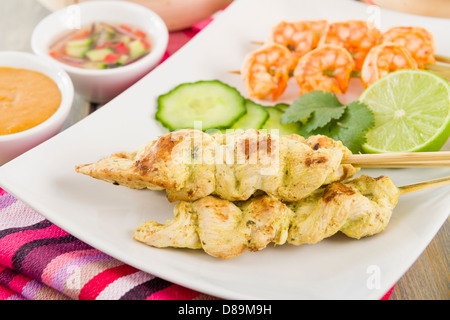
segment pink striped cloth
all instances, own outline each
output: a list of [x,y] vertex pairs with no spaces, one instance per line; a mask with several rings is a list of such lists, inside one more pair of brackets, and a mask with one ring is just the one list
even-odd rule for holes
[[[169,282],[125,264],[86,244],[50,222],[38,213],[0,188],[0,300],[164,300],[188,300],[193,299],[212,300],[217,298]],[[208,19],[187,30],[171,33],[168,48],[163,61],[193,37],[212,20]],[[392,289],[383,297],[384,301],[389,298]]]
[[0,188],[0,300],[12,299],[17,300],[58,300],[77,299],[81,300],[146,299],[213,299],[213,297],[176,285],[134,268],[119,261],[82,242],[47,220],[23,203]]

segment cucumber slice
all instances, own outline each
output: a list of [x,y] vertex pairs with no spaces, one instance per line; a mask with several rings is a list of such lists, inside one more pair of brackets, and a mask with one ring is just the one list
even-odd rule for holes
[[170,130],[175,130],[194,127],[194,121],[201,121],[203,130],[214,129],[225,129],[230,127],[247,112],[245,105],[245,100],[238,90],[218,80],[207,80],[190,83],[185,83],[181,84],[166,94],[159,96],[158,101],[158,108],[155,117],[161,124]]
[[67,41],[66,46],[66,48],[85,47],[89,47],[93,42],[92,38],[90,37],[86,37],[88,38],[73,40]]
[[273,107],[265,107],[267,111],[268,111],[270,116],[269,118],[262,128],[263,129],[271,130],[272,129],[279,129],[279,135],[286,135],[294,133],[297,134],[299,133],[301,126],[301,124],[296,122],[283,125],[281,123],[281,116],[284,112],[279,108],[275,106]]
[[139,40],[134,40],[128,44],[129,51],[131,59],[134,59],[146,53],[146,49],[143,43]]
[[108,68],[108,64],[100,61],[86,61],[88,62],[84,63],[84,68],[87,69],[104,69]]
[[122,54],[116,62],[116,65],[120,66],[125,64],[126,63],[130,60],[130,57],[128,55],[124,54]]
[[91,61],[103,61],[107,55],[113,53],[114,51],[110,48],[104,48],[100,49],[96,49],[86,52],[86,57]]
[[274,107],[279,109],[284,112],[285,112],[285,111],[290,105],[286,103],[279,103],[274,106]]
[[69,48],[67,46],[65,51],[68,56],[76,58],[84,58],[86,53],[87,52],[89,51],[89,47],[77,47]]
[[88,52],[93,42],[91,38],[85,38],[87,39],[72,40],[67,42],[65,50],[67,55],[72,56],[70,57],[82,58],[85,56],[86,52]]
[[246,110],[247,108],[247,113],[243,116],[235,123],[233,125],[230,129],[240,129],[244,130],[251,129],[261,129],[266,122],[269,118],[269,113],[266,108],[252,101],[247,99],[245,102]]

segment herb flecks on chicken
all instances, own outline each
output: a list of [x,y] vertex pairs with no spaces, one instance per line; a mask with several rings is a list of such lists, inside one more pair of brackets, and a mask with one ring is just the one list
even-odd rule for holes
[[256,193],[262,192],[284,201],[297,201],[307,196],[322,185],[345,180],[354,176],[358,169],[349,164],[341,164],[342,160],[352,153],[342,143],[322,135],[312,136],[307,139],[295,134],[282,136],[257,130],[240,131],[226,134],[209,134],[195,129],[185,129],[166,134],[153,141],[142,146],[134,152],[124,152],[116,153],[95,163],[77,166],[76,171],[107,182],[138,189],[166,190],[169,201],[193,201],[211,195],[232,201],[246,200]]

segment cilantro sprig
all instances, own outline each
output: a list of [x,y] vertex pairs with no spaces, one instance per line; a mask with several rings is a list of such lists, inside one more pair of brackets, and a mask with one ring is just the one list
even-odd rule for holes
[[368,129],[374,126],[374,117],[370,109],[364,103],[357,101],[352,102],[347,105],[343,105],[333,93],[320,91],[312,91],[302,95],[293,102],[285,111],[281,118],[281,124],[286,124],[296,122],[303,123],[299,134],[306,138],[312,135],[325,135],[335,140],[339,140],[354,153],[358,153],[362,151],[362,145],[366,142],[365,134]]

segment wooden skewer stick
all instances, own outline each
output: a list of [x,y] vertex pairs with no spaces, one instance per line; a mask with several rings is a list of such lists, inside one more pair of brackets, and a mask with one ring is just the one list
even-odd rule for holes
[[416,183],[402,186],[398,188],[400,192],[400,196],[401,195],[411,192],[429,188],[434,187],[450,185],[450,177],[445,177],[443,178],[435,179],[423,182]]
[[428,168],[435,167],[450,167],[450,161],[417,161],[415,162],[401,162],[393,163],[371,164],[363,164],[359,165],[355,164],[353,165],[360,168],[423,168],[430,167]]
[[[355,78],[360,78],[361,76],[361,71],[357,70],[352,70],[351,73],[350,77]],[[323,74],[327,76],[334,76],[334,71],[332,70],[323,70]],[[231,70],[227,72],[233,74],[241,74],[241,71],[237,70]]]
[[406,153],[397,153],[375,154],[356,154],[348,156],[341,163],[351,164],[362,167],[403,167],[407,166],[411,167],[440,166],[450,166],[450,152],[446,151],[441,151],[437,152],[428,152]]
[[[450,68],[449,66],[445,66],[434,64],[427,64],[425,67],[426,70],[433,72],[439,75],[448,81],[450,81]],[[361,71],[359,70],[352,70],[350,76],[352,78],[361,78]],[[333,77],[335,72],[333,71],[335,70],[323,70],[323,74],[326,76]],[[230,70],[229,73],[236,74],[240,74],[242,73],[238,70]]]
[[435,55],[435,57],[436,61],[446,63],[450,63],[450,57],[448,57],[441,55]]
[[400,153],[394,153],[372,154],[353,154],[346,157],[346,161],[349,163],[373,163],[375,158],[377,162],[402,162],[410,160],[424,161],[443,160],[450,160],[450,151],[439,151],[435,152],[422,152]]
[[264,45],[264,42],[260,41],[251,41],[252,44],[259,45]]

